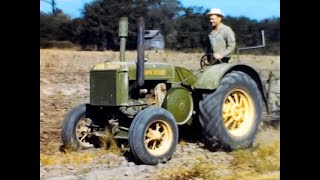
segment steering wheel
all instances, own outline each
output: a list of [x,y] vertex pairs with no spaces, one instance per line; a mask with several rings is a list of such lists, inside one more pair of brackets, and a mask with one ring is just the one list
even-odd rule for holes
[[201,69],[203,69],[210,65],[212,65],[217,64],[222,62],[218,59],[215,59],[212,53],[207,53],[209,54],[206,54],[201,57],[200,64]]

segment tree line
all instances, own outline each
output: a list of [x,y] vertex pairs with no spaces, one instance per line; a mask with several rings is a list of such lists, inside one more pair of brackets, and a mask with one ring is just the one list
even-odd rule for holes
[[[54,13],[45,13],[40,11],[40,48],[46,48],[53,44],[52,42],[73,45],[78,45],[84,50],[119,50],[118,23],[120,17],[124,16],[128,17],[129,26],[128,30],[127,49],[136,49],[137,27],[137,19],[141,16],[145,18],[145,29],[155,30],[159,30],[165,38],[165,45],[166,49],[186,51],[205,51],[209,44],[208,35],[212,28],[208,18],[205,14],[210,10],[202,7],[183,7],[178,0],[94,0],[93,2],[85,4],[80,18],[73,19],[63,13],[60,9],[56,9]],[[280,55],[280,18],[271,18],[258,21],[245,17],[236,17],[226,16],[222,22],[231,27],[234,31],[236,36],[237,48],[242,47],[261,45],[261,36],[260,31],[264,30],[265,34],[266,46],[265,48],[247,51],[250,53],[258,53]]]

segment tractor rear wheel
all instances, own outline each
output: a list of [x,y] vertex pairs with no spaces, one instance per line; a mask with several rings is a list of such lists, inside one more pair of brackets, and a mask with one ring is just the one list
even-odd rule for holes
[[218,88],[214,92],[207,94],[203,94],[203,98],[200,100],[199,105],[200,111],[199,120],[206,138],[212,146],[216,145],[221,148],[228,150],[232,150],[242,148],[246,148],[251,147],[257,133],[261,119],[262,109],[262,97],[254,80],[248,75],[239,71],[233,71],[225,75],[222,79]]
[[129,129],[129,140],[130,150],[135,157],[142,162],[150,165],[154,165],[165,162],[170,159],[176,148],[178,140],[178,128],[175,120],[172,114],[168,111],[162,108],[152,107],[148,107],[137,114],[132,123]]
[[95,146],[88,141],[88,140],[91,135],[91,130],[92,120],[86,117],[86,104],[82,104],[72,109],[67,115],[64,120],[62,127],[61,135],[64,146],[71,149],[71,150],[76,151],[83,149],[87,149]]

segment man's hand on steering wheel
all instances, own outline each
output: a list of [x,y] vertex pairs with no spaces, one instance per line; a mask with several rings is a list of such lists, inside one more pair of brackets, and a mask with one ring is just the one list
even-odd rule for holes
[[223,58],[223,56],[222,55],[218,53],[215,53],[213,54],[214,58],[219,60]]

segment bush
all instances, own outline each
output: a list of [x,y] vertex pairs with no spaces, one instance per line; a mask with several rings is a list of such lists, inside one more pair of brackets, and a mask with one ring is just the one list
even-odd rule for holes
[[185,53],[204,53],[204,50],[200,48],[183,48],[181,51]]
[[73,43],[69,41],[57,41],[54,40],[50,41],[40,41],[40,48],[50,48],[65,49],[69,49],[74,47]]
[[93,44],[85,44],[87,45],[82,45],[81,48],[81,50],[86,51],[97,51],[98,49],[97,45]]

